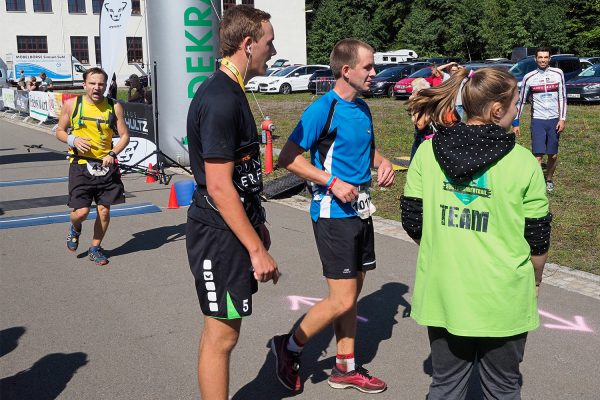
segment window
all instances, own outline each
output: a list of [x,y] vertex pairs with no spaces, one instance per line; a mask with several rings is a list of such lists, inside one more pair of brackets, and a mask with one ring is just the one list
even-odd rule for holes
[[141,15],[140,0],[132,0],[132,15]]
[[235,7],[236,3],[236,1],[234,0],[223,0],[223,12],[224,12],[230,8]]
[[17,49],[18,53],[48,53],[47,40],[47,36],[17,36]]
[[92,0],[92,10],[93,14],[100,14],[101,12],[102,7],[103,3],[104,0]]
[[128,64],[137,63],[143,63],[143,59],[142,38],[140,37],[126,37],[127,51]]
[[70,13],[85,14],[86,12],[85,4],[85,0],[68,0],[68,12]]
[[254,0],[242,0],[242,4],[247,5],[254,6]]
[[95,53],[96,63],[97,65],[101,65],[101,53],[100,38],[99,36],[95,36],[94,38],[95,44]]
[[89,64],[89,60],[88,41],[87,36],[70,36],[71,46],[71,52],[72,56],[79,60],[83,64]]
[[34,12],[52,12],[52,0],[34,0],[33,3]]
[[9,11],[26,11],[25,6],[25,0],[6,0],[6,10]]

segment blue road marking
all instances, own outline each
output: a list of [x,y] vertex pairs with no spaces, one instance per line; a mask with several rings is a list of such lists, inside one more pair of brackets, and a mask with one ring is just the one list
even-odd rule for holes
[[68,176],[63,177],[43,178],[33,179],[29,179],[9,181],[0,181],[0,187],[5,187],[25,185],[45,184],[50,183],[64,182],[68,181]]
[[[70,211],[65,212],[60,212],[41,214],[27,215],[25,216],[0,218],[0,229],[6,229],[48,224],[69,222],[69,217]],[[111,207],[111,218],[140,214],[162,212],[159,207],[151,203],[141,203],[139,204],[134,204],[117,206]],[[87,219],[95,219],[97,214],[96,210],[92,209],[89,214]]]

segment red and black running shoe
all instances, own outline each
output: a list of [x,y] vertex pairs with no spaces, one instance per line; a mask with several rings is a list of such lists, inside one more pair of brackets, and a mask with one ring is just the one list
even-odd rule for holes
[[285,335],[274,336],[271,341],[271,349],[276,359],[276,375],[281,384],[289,390],[296,391],[301,391],[301,381],[299,376],[300,362],[300,353],[292,352],[286,348],[290,337],[290,333]]
[[384,391],[387,387],[386,383],[379,379],[370,375],[367,370],[362,367],[357,366],[355,370],[344,373],[335,367],[332,370],[328,383],[332,388],[340,389],[353,388],[365,393],[379,393]]

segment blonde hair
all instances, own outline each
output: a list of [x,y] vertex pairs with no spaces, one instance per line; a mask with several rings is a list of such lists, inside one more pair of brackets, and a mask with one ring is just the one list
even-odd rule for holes
[[333,73],[335,79],[339,79],[342,73],[342,69],[345,64],[352,68],[356,67],[359,61],[358,49],[362,47],[374,53],[374,49],[369,44],[357,39],[348,38],[340,40],[336,43],[330,55],[330,67]]
[[446,116],[448,112],[453,111],[456,105],[456,98],[462,85],[462,102],[465,112],[469,118],[479,118],[485,121],[489,120],[489,108],[493,103],[497,102],[508,108],[517,90],[517,80],[508,72],[499,68],[490,67],[481,69],[476,72],[471,72],[463,68],[458,71],[438,87],[422,90],[413,98],[409,100],[409,112],[419,120],[423,119],[425,124],[433,123],[442,125],[446,125],[450,122]]

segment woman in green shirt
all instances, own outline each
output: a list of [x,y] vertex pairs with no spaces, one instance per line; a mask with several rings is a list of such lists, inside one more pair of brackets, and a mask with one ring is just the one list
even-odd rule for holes
[[[409,168],[405,190],[401,200],[403,226],[409,235],[420,245],[411,315],[417,323],[428,327],[433,370],[428,400],[464,399],[469,378],[476,360],[485,398],[520,399],[521,376],[518,368],[523,356],[527,332],[538,328],[537,295],[549,246],[551,221],[542,170],[531,153],[516,143],[514,134],[507,132],[517,111],[517,82],[508,72],[494,68],[485,68],[473,73],[462,69],[439,87],[423,90],[409,102],[410,113],[432,125],[436,132],[434,139],[420,146]],[[447,115],[454,110],[460,95],[467,118],[466,123],[448,123]]]

